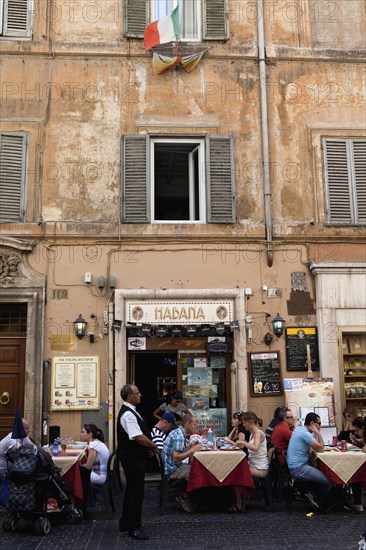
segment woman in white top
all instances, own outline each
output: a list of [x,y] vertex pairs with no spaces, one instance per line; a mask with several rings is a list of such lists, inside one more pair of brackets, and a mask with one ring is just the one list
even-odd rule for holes
[[260,429],[261,421],[254,412],[244,412],[242,417],[244,428],[250,432],[250,437],[249,442],[245,441],[237,441],[235,444],[241,448],[248,448],[248,460],[251,473],[253,478],[263,478],[267,476],[269,469],[269,464],[267,454],[267,447],[266,438],[264,432]]
[[109,450],[103,441],[103,432],[94,424],[84,424],[80,434],[80,440],[84,442],[88,443],[86,454],[79,462],[83,491],[83,502],[82,509],[84,518],[86,520],[88,495],[90,490],[90,483],[101,484],[105,482],[107,475],[107,467],[109,456]]
[[90,483],[101,484],[105,482],[107,475],[107,468],[110,451],[103,441],[103,433],[95,424],[84,424],[80,436],[81,441],[88,443],[87,454],[87,459],[85,463],[81,464],[81,467],[91,471],[90,478]]
[[[250,472],[253,478],[264,478],[267,476],[269,469],[269,465],[267,455],[267,447],[266,438],[264,432],[259,429],[262,425],[262,421],[252,412],[244,412],[241,417],[244,428],[250,433],[250,440],[240,439],[234,441],[227,439],[233,445],[243,449],[248,448],[248,459]],[[234,485],[235,502],[227,511],[230,513],[241,512],[242,506],[242,498],[240,488]]]

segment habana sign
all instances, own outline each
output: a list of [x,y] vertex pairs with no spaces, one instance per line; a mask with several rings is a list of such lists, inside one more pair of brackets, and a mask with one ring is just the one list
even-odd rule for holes
[[210,300],[188,301],[180,300],[164,301],[153,300],[145,301],[140,301],[126,300],[126,321],[132,323],[143,323],[169,325],[206,324],[222,322],[227,323],[233,320],[233,301],[229,300],[221,301]]

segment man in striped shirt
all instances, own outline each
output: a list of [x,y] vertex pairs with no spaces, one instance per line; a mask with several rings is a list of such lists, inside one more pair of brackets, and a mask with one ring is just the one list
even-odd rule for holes
[[174,414],[170,412],[165,412],[162,417],[159,421],[154,427],[151,431],[151,439],[156,445],[159,451],[161,451],[163,447],[163,444],[169,432],[177,428],[176,421]]

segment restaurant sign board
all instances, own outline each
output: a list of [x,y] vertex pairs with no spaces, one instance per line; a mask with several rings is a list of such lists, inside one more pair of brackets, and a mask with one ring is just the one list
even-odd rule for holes
[[164,301],[156,300],[140,301],[126,300],[126,306],[125,314],[126,322],[133,323],[145,323],[161,325],[176,325],[221,323],[228,323],[233,320],[233,300],[187,300],[168,300]]
[[51,386],[50,409],[54,411],[57,410],[99,410],[100,406],[99,387],[99,356],[58,356],[53,358],[51,370]]

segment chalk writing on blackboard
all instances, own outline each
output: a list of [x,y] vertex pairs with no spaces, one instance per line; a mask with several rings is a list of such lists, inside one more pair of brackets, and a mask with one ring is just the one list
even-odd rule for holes
[[308,370],[307,359],[307,345],[310,345],[311,370],[319,370],[319,358],[317,334],[317,327],[286,327],[286,354],[287,370],[292,371],[304,371]]
[[249,353],[250,388],[251,396],[282,395],[282,383],[279,359],[279,352],[270,352],[266,353]]

